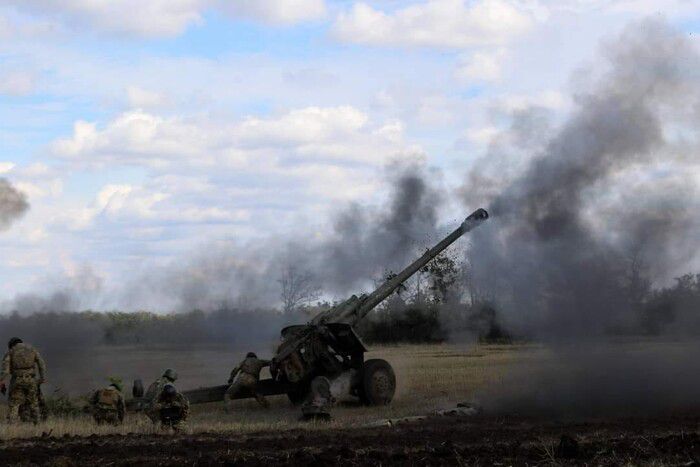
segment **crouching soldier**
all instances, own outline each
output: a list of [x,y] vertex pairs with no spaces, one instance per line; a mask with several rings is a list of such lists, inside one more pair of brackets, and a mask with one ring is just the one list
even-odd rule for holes
[[244,360],[236,367],[232,370],[228,382],[230,385],[226,392],[226,406],[230,406],[232,400],[238,396],[247,392],[255,397],[259,404],[266,408],[270,405],[258,389],[258,385],[261,369],[270,365],[270,361],[258,359],[255,353],[249,352]]
[[186,422],[189,414],[189,401],[180,393],[179,393],[173,384],[168,383],[164,387],[160,394],[156,398],[151,408],[150,418],[156,423],[160,421],[162,429],[166,429],[171,428],[176,431],[180,431],[186,426]]
[[90,402],[94,419],[98,424],[105,424],[118,425],[123,423],[125,412],[125,403],[122,394],[122,384],[118,381],[112,381],[108,387],[97,390],[93,395]]
[[27,405],[28,417],[33,423],[37,424],[40,414],[38,396],[39,386],[45,382],[46,366],[38,351],[18,338],[13,336],[8,343],[8,350],[3,359],[0,374],[0,392],[4,393],[6,389],[5,380],[10,376],[9,410],[8,419],[11,423],[18,421],[20,408],[23,404]]
[[[144,397],[149,401],[149,407],[152,407],[156,399],[161,393],[167,384],[173,384],[178,379],[178,375],[176,371],[169,368],[164,371],[163,375],[149,386]],[[146,412],[150,419],[155,423],[159,420],[156,418],[151,415],[155,413],[151,410],[147,410]]]

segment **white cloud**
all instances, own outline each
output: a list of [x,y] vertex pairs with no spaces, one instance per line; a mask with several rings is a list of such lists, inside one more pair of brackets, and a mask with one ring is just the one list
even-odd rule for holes
[[153,167],[164,166],[178,159],[185,159],[189,156],[193,158],[213,142],[212,138],[221,139],[213,130],[201,128],[177,118],[164,118],[138,110],[123,113],[101,130],[94,123],[79,121],[75,123],[72,138],[58,140],[52,145],[56,154],[67,159],[75,161],[84,166],[103,166],[107,164],[140,165]]
[[257,225],[293,217],[299,212],[319,212],[334,202],[367,197],[376,191],[377,168],[396,158],[414,158],[422,154],[420,147],[405,142],[403,123],[396,120],[374,122],[364,112],[349,106],[333,107],[305,107],[265,118],[249,117],[233,122],[221,122],[208,119],[190,120],[179,117],[164,117],[140,111],[125,112],[103,126],[87,122],[77,122],[71,136],[57,141],[52,146],[54,154],[78,169],[136,166],[147,171],[147,179],[139,183],[113,183],[103,186],[90,204],[65,213],[59,223],[73,230],[92,229],[104,222],[153,227],[171,223],[231,224],[246,223],[253,215]]
[[546,91],[535,92],[528,94],[512,94],[504,96],[494,100],[494,106],[499,111],[507,114],[511,114],[516,111],[523,110],[532,107],[542,107],[558,111],[565,111],[572,104],[567,96],[558,91],[552,90],[544,90]]
[[473,128],[466,130],[465,136],[469,141],[480,146],[484,146],[488,145],[501,130],[497,127],[493,126],[484,126],[486,127]]
[[295,144],[313,144],[314,142],[327,141],[348,136],[360,130],[367,124],[368,118],[366,114],[352,107],[345,106],[341,107],[329,108],[310,107],[292,111],[278,118],[267,119],[253,118],[247,118],[237,127],[236,136],[245,145],[261,146]]
[[21,96],[30,94],[34,88],[35,78],[33,74],[29,72],[19,71],[0,74],[0,95]]
[[78,27],[88,26],[96,31],[145,37],[163,37],[176,36],[192,25],[202,23],[201,11],[209,4],[211,0],[40,0],[10,0],[6,2],[22,10],[41,16],[55,16]]
[[283,161],[288,164],[308,162],[382,164],[397,151],[403,150],[402,126],[392,122],[390,126],[371,124],[366,114],[352,107],[341,106],[328,108],[310,107],[290,111],[279,116],[267,118],[249,117],[233,124],[204,120],[190,120],[174,117],[162,117],[139,110],[123,113],[101,129],[94,123],[80,121],[74,124],[73,136],[55,142],[52,149],[56,155],[84,167],[98,167],[108,165],[140,165],[159,171],[176,166],[205,167],[249,168],[254,166],[268,168]]
[[[97,32],[148,38],[173,37],[182,33],[190,27],[203,24],[205,11],[218,9],[237,17],[243,17],[271,24],[287,25],[322,18],[326,15],[325,0],[69,0],[9,0],[4,3],[14,6],[20,11],[39,17],[47,17],[58,21],[76,30],[83,31],[86,27]],[[10,36],[19,32],[6,20],[0,19],[0,36]],[[55,29],[56,25],[51,22],[51,28]],[[34,22],[37,26],[45,23]]]
[[58,34],[62,29],[58,23],[52,21],[33,19],[35,18],[27,18],[17,14],[0,14],[0,39],[35,39]]
[[345,42],[385,46],[429,46],[462,48],[466,47],[504,44],[529,30],[533,23],[533,14],[527,9],[519,8],[520,3],[504,0],[478,0],[474,2],[463,0],[429,0],[424,3],[412,5],[388,14],[363,3],[356,3],[350,10],[339,15],[333,27],[335,36]]
[[553,10],[561,10],[579,14],[598,11],[601,12],[608,11],[616,13],[628,13],[640,15],[657,14],[661,12],[666,15],[671,15],[675,16],[693,13],[698,11],[698,3],[691,0],[540,0],[541,4]]
[[[208,185],[205,190],[197,190],[196,194],[202,197],[193,197],[188,185],[164,184],[163,180],[155,179],[141,185],[109,184],[102,187],[90,204],[82,208],[70,209],[58,216],[56,222],[74,231],[79,231],[95,228],[102,222],[111,225],[119,223],[137,226],[139,231],[152,231],[154,227],[165,225],[169,223],[181,224],[234,223],[250,220],[249,210],[233,206],[230,199],[226,203],[223,196],[219,197],[216,206],[206,205],[206,200],[222,190],[221,186]],[[192,198],[185,201],[186,196]]]
[[161,107],[168,104],[168,99],[164,94],[144,89],[137,86],[129,86],[126,90],[129,107],[142,109],[147,108],[154,108]]
[[15,164],[11,162],[0,162],[0,174],[2,174],[10,172],[15,166]]
[[235,16],[245,17],[264,22],[274,24],[288,25],[323,18],[326,14],[326,6],[324,0],[238,0],[224,3],[226,11]]
[[471,55],[464,58],[457,68],[455,73],[458,80],[466,82],[474,81],[493,82],[500,80],[502,73],[502,69],[503,63],[507,57],[507,51],[503,48],[497,48],[496,50],[475,52]]
[[[43,163],[39,162],[28,165],[24,165],[18,166],[14,164],[6,165],[7,171],[11,171],[14,185],[29,197],[30,202],[33,202],[40,198],[50,197],[55,198],[60,196],[63,192],[63,181],[60,173]],[[4,163],[0,163],[0,173],[2,173]]]

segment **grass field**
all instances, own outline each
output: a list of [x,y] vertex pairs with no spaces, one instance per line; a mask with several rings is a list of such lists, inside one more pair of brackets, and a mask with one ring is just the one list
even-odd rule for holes
[[[298,422],[300,410],[291,406],[285,396],[270,397],[271,406],[269,410],[262,409],[252,400],[237,401],[233,412],[227,413],[223,410],[223,404],[194,405],[188,427],[189,432],[223,431],[248,432],[261,430],[291,428],[303,426],[312,429],[323,427],[340,427],[360,425],[379,419],[419,415],[438,409],[451,407],[462,401],[471,401],[482,387],[498,385],[511,366],[527,364],[528,360],[545,358],[545,351],[535,346],[501,345],[497,346],[479,345],[461,346],[447,345],[401,346],[376,347],[368,354],[367,358],[384,358],[392,364],[397,376],[397,392],[393,403],[386,407],[364,407],[360,405],[343,405],[333,409],[334,421],[329,424],[317,425]],[[196,352],[167,349],[156,350],[120,349],[119,358],[111,360],[111,371],[118,374],[120,368],[146,361],[159,368],[170,365],[177,367],[181,375],[179,387],[185,389],[208,384],[220,384],[226,377],[229,367],[226,363],[233,360],[226,350],[207,349]],[[29,424],[5,426],[3,405],[0,439],[39,436],[48,434],[52,436],[121,433],[154,433],[154,427],[144,415],[129,414],[124,425],[118,428],[96,426],[88,416],[53,419],[35,426]],[[95,358],[105,358],[98,354]]]

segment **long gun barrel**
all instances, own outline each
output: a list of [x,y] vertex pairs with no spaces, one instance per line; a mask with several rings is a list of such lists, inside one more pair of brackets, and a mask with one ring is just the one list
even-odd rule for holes
[[463,235],[476,227],[486,220],[489,216],[486,210],[480,208],[473,212],[460,226],[432,248],[428,250],[420,257],[398,274],[391,278],[370,294],[359,298],[354,296],[342,304],[316,316],[312,321],[313,325],[332,322],[343,323],[354,325],[361,320],[373,309],[389,296],[393,291]]

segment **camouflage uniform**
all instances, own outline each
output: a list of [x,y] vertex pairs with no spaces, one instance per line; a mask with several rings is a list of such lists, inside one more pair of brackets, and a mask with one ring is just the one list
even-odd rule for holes
[[149,386],[146,392],[145,397],[149,402],[148,408],[146,409],[146,413],[154,424],[158,421],[157,416],[154,411],[150,410],[155,402],[156,399],[161,393],[166,384],[171,384],[175,382],[177,378],[177,374],[173,370],[167,369],[164,374]]
[[[0,382],[4,382],[7,377],[11,376],[9,399],[9,409],[8,420],[15,423],[19,418],[20,405],[27,404],[31,421],[37,423],[39,419],[40,411],[38,397],[38,388],[45,380],[46,366],[38,351],[29,345],[22,342],[13,345],[4,356],[2,363],[2,369],[0,373]],[[39,378],[37,379],[37,369]]]
[[118,425],[123,423],[125,412],[125,404],[124,399],[119,389],[113,384],[108,387],[97,390],[93,395],[90,402],[92,407],[93,417],[98,424],[106,424]]
[[152,413],[149,415],[155,423],[160,421],[162,429],[173,428],[176,432],[185,428],[187,419],[189,414],[189,402],[181,393],[177,392],[172,396],[168,396],[163,390],[155,400],[150,409]]
[[[40,384],[37,384],[37,398],[39,410],[39,417],[41,421],[46,421],[48,418],[48,409]],[[19,414],[21,422],[27,422],[31,421],[31,412],[29,404],[25,401],[19,408]]]
[[249,354],[239,365],[232,370],[229,380],[230,387],[226,390],[226,397],[228,404],[236,396],[242,393],[247,392],[254,396],[260,405],[266,408],[270,405],[263,395],[258,391],[257,386],[262,368],[270,365],[270,361],[258,359],[254,354]]

